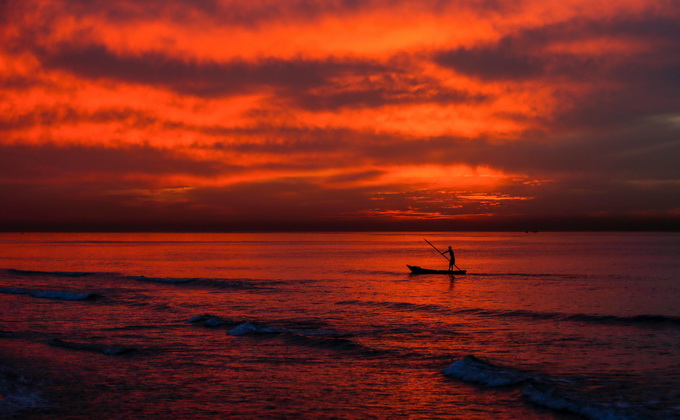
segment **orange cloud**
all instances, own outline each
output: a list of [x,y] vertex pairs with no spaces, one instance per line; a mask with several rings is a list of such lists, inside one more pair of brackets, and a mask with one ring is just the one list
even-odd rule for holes
[[241,221],[257,210],[234,201],[268,196],[287,219],[370,214],[394,218],[452,219],[474,215],[601,214],[668,215],[680,207],[676,166],[677,146],[678,38],[679,6],[660,0],[609,0],[595,3],[573,0],[558,3],[535,0],[482,2],[463,0],[447,2],[370,0],[363,2],[290,0],[254,2],[227,0],[206,3],[184,0],[116,1],[9,0],[2,6],[6,17],[0,28],[0,191],[22,197],[17,203],[5,203],[4,218],[10,221],[46,200],[68,200],[71,195],[89,205],[115,208],[143,218],[144,203],[168,206],[168,220],[183,221],[183,211],[215,221],[225,213]]

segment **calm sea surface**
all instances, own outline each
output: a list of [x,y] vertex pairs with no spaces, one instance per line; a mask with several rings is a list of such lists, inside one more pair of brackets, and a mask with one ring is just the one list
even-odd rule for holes
[[[650,233],[446,233],[212,234],[33,234],[0,234],[0,417],[47,418],[141,418],[384,418],[659,419],[680,418],[680,234]],[[423,241],[425,237],[443,250],[451,244],[465,276],[411,275],[405,264],[444,269],[448,263]]]

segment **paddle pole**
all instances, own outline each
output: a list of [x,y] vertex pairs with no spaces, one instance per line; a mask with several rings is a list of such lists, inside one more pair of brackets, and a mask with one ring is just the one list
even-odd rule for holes
[[449,259],[445,256],[431,243],[426,239],[424,239],[425,241],[426,242],[431,246],[443,257],[448,261]]
[[[442,253],[431,243],[426,239],[424,239],[426,243],[427,242],[433,248],[443,257],[448,261],[450,261],[449,258],[448,258]],[[457,265],[453,264],[457,269],[462,271]]]

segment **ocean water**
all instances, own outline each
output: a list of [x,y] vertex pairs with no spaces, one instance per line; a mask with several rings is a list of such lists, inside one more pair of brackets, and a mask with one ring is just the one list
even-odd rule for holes
[[[28,418],[305,418],[652,419],[680,418],[680,235],[672,233],[362,233],[229,234],[72,234],[0,233],[0,416]],[[465,276],[411,275],[405,264],[442,269],[448,264],[423,241],[425,237],[442,249],[452,245]]]

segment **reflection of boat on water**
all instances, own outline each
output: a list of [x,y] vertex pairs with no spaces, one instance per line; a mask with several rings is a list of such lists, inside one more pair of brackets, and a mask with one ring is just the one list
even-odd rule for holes
[[440,274],[461,275],[465,275],[468,270],[436,270],[424,268],[417,266],[406,265],[411,270],[412,274]]

